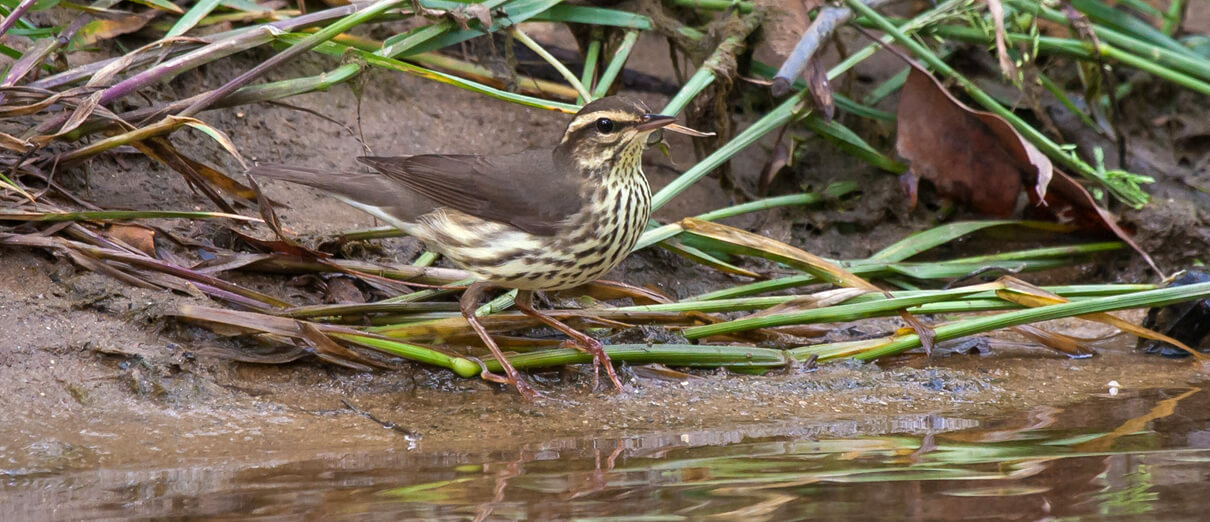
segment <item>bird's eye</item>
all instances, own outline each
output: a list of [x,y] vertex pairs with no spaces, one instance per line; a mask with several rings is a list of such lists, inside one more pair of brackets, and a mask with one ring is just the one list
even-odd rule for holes
[[600,133],[604,134],[608,134],[614,131],[614,123],[611,119],[605,118],[601,118],[595,121],[596,128]]

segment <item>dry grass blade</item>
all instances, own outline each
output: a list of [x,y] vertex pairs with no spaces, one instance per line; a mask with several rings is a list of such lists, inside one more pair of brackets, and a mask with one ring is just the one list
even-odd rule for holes
[[[1005,283],[1006,287],[997,291],[997,296],[1007,301],[1031,308],[1070,302],[1067,299],[1015,278],[1005,277],[1000,279]],[[1179,340],[1132,323],[1105,312],[1076,316],[1083,319],[1108,325],[1137,336],[1168,343],[1188,353],[1200,361],[1210,360],[1209,356],[1191,348]]]
[[71,254],[80,254],[99,260],[119,262],[140,268],[170,275],[189,281],[199,286],[205,293],[209,288],[218,289],[221,293],[212,293],[215,297],[224,298],[233,295],[244,299],[236,301],[242,304],[258,303],[259,307],[289,308],[290,304],[268,295],[245,288],[197,271],[181,267],[143,255],[115,249],[99,247],[65,239],[30,235],[0,234],[0,245],[15,245],[65,251]]
[[637,305],[665,303],[672,303],[673,299],[655,289],[638,287],[624,283],[612,281],[599,280],[594,282],[565,291],[568,296],[586,296],[600,300],[609,300],[629,298]]
[[370,359],[363,357],[356,352],[338,343],[318,329],[315,325],[306,322],[296,321],[301,338],[306,340],[314,349],[316,356],[333,363],[360,371],[370,371],[373,366],[382,367],[388,367]]
[[849,272],[832,262],[776,240],[733,227],[693,218],[685,218],[679,223],[686,232],[731,245],[743,253],[757,256],[780,262],[813,275],[838,286],[857,288],[870,291],[881,291],[877,286]]
[[1047,331],[1032,325],[1021,325],[1012,328],[1017,332],[1045,346],[1053,349],[1073,358],[1082,358],[1094,356],[1096,352],[1086,341],[1054,332]]
[[[778,241],[736,228],[693,218],[686,218],[680,222],[686,232],[718,241],[740,248],[743,253],[755,255],[786,264],[837,285],[869,291],[882,291],[877,286],[851,273],[832,262]],[[931,353],[935,334],[925,323],[905,310],[900,310],[898,314],[919,336],[927,353]]]
[[[648,312],[605,309],[587,310],[559,310],[543,311],[546,315],[577,327],[629,328],[636,324],[676,324],[685,325],[714,321],[704,314],[688,312]],[[443,339],[457,336],[470,337],[476,336],[468,323],[461,315],[428,322],[394,325],[371,328],[370,332],[393,338],[404,339]],[[494,332],[504,332],[536,327],[544,324],[536,319],[518,312],[505,312],[479,317],[480,321],[487,330]]]

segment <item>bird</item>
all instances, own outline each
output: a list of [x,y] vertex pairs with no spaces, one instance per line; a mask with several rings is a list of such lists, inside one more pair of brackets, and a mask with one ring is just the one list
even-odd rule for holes
[[664,128],[693,136],[711,136],[676,124],[676,117],[651,112],[642,101],[624,96],[609,96],[585,104],[569,122],[557,146],[509,154],[487,155],[428,154],[386,157],[357,157],[358,161],[374,171],[334,173],[328,170],[278,164],[256,165],[248,174],[316,187],[424,242],[425,246],[472,274],[475,280],[460,298],[461,313],[504,369],[504,377],[483,369],[483,379],[512,386],[527,400],[539,395],[509,362],[474,313],[484,293],[492,287],[519,290],[514,302],[521,312],[569,336],[576,347],[593,356],[594,390],[598,385],[602,366],[617,391],[623,387],[601,342],[534,308],[533,292],[568,289],[594,281],[613,269],[629,254],[647,225],[651,210],[651,191],[640,161],[650,134]]

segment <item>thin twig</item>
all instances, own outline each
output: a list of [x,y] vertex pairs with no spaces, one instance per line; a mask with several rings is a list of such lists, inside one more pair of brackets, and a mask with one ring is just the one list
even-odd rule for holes
[[0,23],[0,37],[2,37],[16,22],[22,16],[38,1],[36,0],[23,0],[17,7],[10,12],[9,16]]
[[514,37],[524,45],[537,54],[555,68],[586,102],[592,101],[593,97],[585,88],[578,78],[564,65],[518,27],[513,26],[512,30]]
[[[816,18],[804,32],[792,52],[775,75],[771,88],[772,94],[777,97],[783,96],[788,93],[795,80],[803,73],[809,61],[838,28],[848,23],[854,16],[853,11],[847,7],[839,6],[826,6],[821,8]],[[890,0],[861,0],[867,6],[876,7]]]

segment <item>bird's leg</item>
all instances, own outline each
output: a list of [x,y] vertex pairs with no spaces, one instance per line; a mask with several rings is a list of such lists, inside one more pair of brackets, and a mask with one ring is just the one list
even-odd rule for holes
[[475,315],[480,298],[490,286],[482,282],[476,282],[468,287],[459,301],[461,313],[502,366],[507,376],[503,377],[489,372],[484,367],[480,378],[494,382],[512,384],[525,400],[533,400],[539,395],[510,363]]
[[599,370],[602,365],[606,370],[607,374],[618,391],[622,390],[621,383],[615,372],[610,359],[601,342],[578,331],[558,320],[535,309],[532,303],[532,291],[519,290],[515,300],[516,307],[524,314],[534,318],[551,327],[573,338],[581,349],[593,356],[594,382],[594,390],[599,384]]

